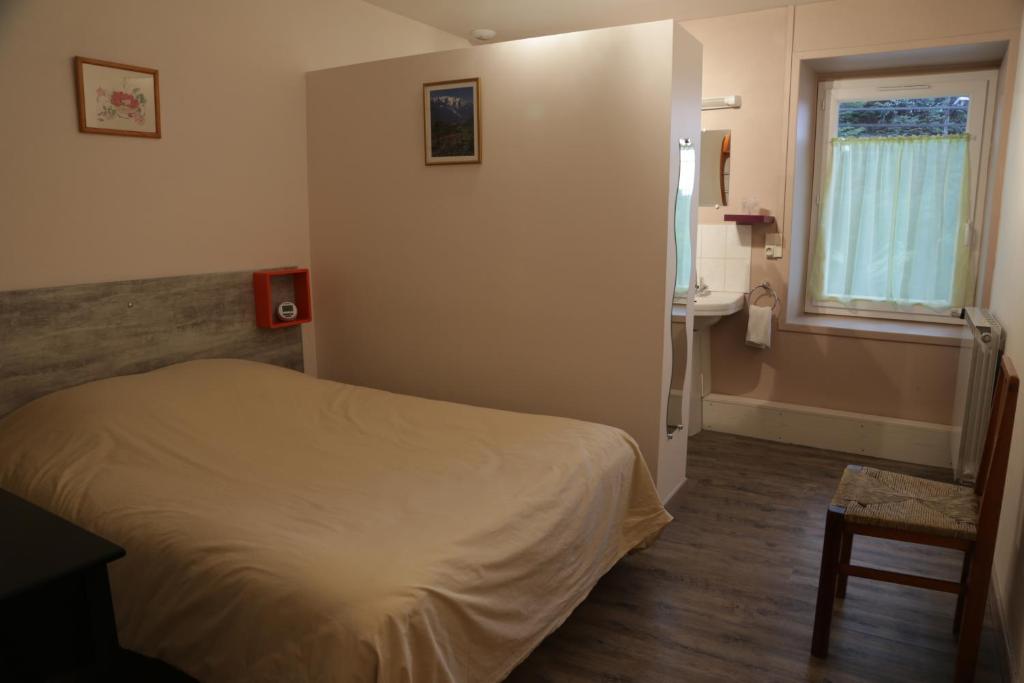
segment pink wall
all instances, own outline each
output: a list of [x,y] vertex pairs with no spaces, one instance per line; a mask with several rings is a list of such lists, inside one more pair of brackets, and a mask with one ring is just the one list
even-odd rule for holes
[[[1024,305],[1021,300],[1022,285],[1021,264],[1024,260],[1024,195],[1019,191],[1024,185],[1024,76],[1024,54],[1017,63],[1017,76],[1005,174],[1005,186],[1016,190],[1005,192],[1002,205],[1002,220],[997,261],[994,275],[991,307],[1003,325],[1007,336],[1006,352],[1015,362],[1019,372],[1024,371]],[[1021,551],[1024,538],[1024,405],[1018,404],[1016,420],[994,565],[995,590],[1003,607],[1013,663],[1020,672],[1024,667],[1024,556]]]
[[794,50],[799,52],[887,46],[903,46],[939,39],[1004,31],[1020,26],[1022,4],[1019,0],[915,0],[830,0],[832,1],[796,6]]
[[[308,69],[467,45],[467,41],[355,0],[310,0],[282,3],[271,0],[221,0],[205,3],[50,0],[35,2],[24,0],[0,3],[0,81],[6,104],[0,128],[0,189],[3,218],[0,227],[0,290],[254,268],[309,263],[304,74]],[[160,69],[163,139],[153,140],[78,133],[72,61],[75,54]],[[311,344],[307,344],[307,365],[315,368]]]
[[[799,54],[920,47],[942,41],[993,39],[1020,24],[1020,0],[991,0],[968,4],[957,0],[890,2],[879,0],[838,0],[829,2],[686,22],[683,26],[704,44],[704,92],[705,96],[742,95],[743,109],[704,113],[704,128],[732,128],[732,207],[738,209],[744,198],[754,197],[785,224],[792,218],[785,215],[792,58]],[[759,351],[743,345],[746,316],[740,313],[712,327],[712,390],[718,393],[908,419],[947,424],[951,421],[956,352],[947,346],[775,329],[771,351]],[[754,228],[751,283],[769,280],[785,300],[789,282],[789,263],[795,249],[787,243],[783,261],[766,261],[763,255],[764,228]],[[725,210],[701,209],[701,222],[719,222]],[[886,22],[874,21],[884,13]]]
[[[317,339],[321,376],[401,392],[493,407],[574,417],[622,427],[637,439],[653,472],[664,440],[667,339],[671,129],[674,25],[668,21],[525,40],[315,72],[308,75],[311,239],[319,321]],[[421,83],[465,77],[481,78],[483,164],[427,168],[423,166]],[[699,46],[695,46],[689,81],[699,84]],[[689,96],[695,135],[698,85]]]

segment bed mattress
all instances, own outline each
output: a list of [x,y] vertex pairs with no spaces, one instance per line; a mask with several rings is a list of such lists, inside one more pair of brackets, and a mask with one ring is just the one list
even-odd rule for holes
[[501,680],[583,600],[598,579],[623,555],[652,541],[671,519],[658,500],[650,475],[633,440],[619,429],[574,420],[514,413],[411,397],[317,379],[292,371],[245,360],[192,361],[148,373],[98,381],[41,398],[0,420],[0,486],[127,548],[127,556],[111,565],[111,581],[121,645],[167,662],[203,681],[454,681],[478,683]]

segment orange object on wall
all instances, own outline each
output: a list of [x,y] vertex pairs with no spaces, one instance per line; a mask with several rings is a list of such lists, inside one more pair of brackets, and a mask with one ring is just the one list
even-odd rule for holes
[[[255,298],[257,326],[264,328],[283,328],[312,322],[311,294],[309,270],[304,268],[289,268],[274,270],[258,271],[253,273],[253,283]],[[282,279],[287,278],[292,281],[294,303],[299,310],[296,319],[287,321],[278,320],[275,314],[277,305],[286,299],[275,300],[272,283],[275,278]]]

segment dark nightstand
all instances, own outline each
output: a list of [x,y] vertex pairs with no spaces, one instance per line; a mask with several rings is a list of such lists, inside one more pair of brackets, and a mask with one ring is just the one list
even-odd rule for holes
[[106,564],[125,555],[124,549],[0,488],[0,681],[112,680],[119,650]]

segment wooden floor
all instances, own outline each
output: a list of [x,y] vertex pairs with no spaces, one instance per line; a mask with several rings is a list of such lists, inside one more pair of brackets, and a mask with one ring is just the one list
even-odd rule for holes
[[[956,596],[850,577],[846,600],[837,602],[829,659],[820,662],[809,655],[825,510],[845,464],[856,462],[935,479],[949,478],[948,471],[706,432],[690,439],[687,483],[668,508],[675,518],[653,547],[624,559],[603,578],[582,606],[507,679],[513,683],[750,681],[909,682],[951,681],[956,644],[951,629]],[[958,580],[961,553],[857,537],[853,552],[854,562]],[[977,681],[1008,681],[1000,670],[999,641],[990,615],[982,643]]]

